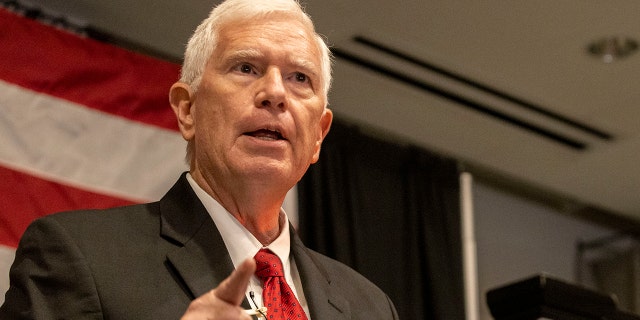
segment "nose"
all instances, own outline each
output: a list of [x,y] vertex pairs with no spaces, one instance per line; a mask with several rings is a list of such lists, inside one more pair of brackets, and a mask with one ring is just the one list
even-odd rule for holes
[[260,87],[256,97],[256,105],[260,107],[274,107],[281,108],[285,107],[286,97],[286,90],[281,72],[278,68],[273,67],[268,69],[266,73],[260,78]]

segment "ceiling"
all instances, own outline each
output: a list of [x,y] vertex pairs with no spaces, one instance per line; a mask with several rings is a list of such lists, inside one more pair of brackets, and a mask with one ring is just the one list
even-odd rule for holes
[[[640,53],[607,64],[587,53],[588,43],[610,36],[640,37],[640,2],[635,0],[601,1],[381,1],[307,0],[305,5],[319,32],[327,37],[336,54],[333,89],[330,98],[331,107],[338,116],[357,122],[386,138],[409,142],[459,159],[482,179],[520,190],[560,206],[569,213],[606,212],[630,221],[640,222],[640,168],[637,164],[640,150]],[[89,25],[108,34],[165,56],[179,59],[189,35],[215,2],[202,0],[39,0],[36,5],[50,14],[64,16],[77,23]]]

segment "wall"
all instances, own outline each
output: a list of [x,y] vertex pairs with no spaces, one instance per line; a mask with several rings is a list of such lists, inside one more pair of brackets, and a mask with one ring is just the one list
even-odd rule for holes
[[504,192],[477,182],[473,186],[478,263],[478,285],[480,293],[480,320],[492,320],[485,299],[486,292],[490,289],[543,272],[551,276],[571,282],[576,282],[575,262],[577,243],[581,240],[592,240],[611,234],[611,230],[559,213],[545,206]]

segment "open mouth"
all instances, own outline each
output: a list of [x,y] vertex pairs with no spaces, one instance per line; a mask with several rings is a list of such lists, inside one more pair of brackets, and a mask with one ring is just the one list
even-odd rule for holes
[[245,133],[245,135],[251,136],[259,139],[266,140],[274,141],[277,140],[286,140],[280,132],[276,130],[261,129],[254,131]]

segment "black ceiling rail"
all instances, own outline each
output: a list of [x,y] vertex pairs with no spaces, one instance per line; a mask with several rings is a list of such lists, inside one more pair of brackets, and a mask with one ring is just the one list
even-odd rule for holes
[[525,100],[473,80],[423,60],[397,50],[381,43],[362,36],[356,36],[352,39],[356,42],[367,46],[378,51],[388,54],[405,61],[465,84],[472,87],[490,94],[507,101],[570,126],[603,140],[612,140],[614,136],[601,130],[551,111],[547,108],[545,108]]
[[490,107],[435,86],[382,65],[348,52],[339,48],[333,47],[332,52],[336,58],[343,59],[404,83],[417,88],[431,93],[495,118],[531,132],[576,150],[584,151],[587,147],[587,143],[563,135],[537,125],[496,110]]

